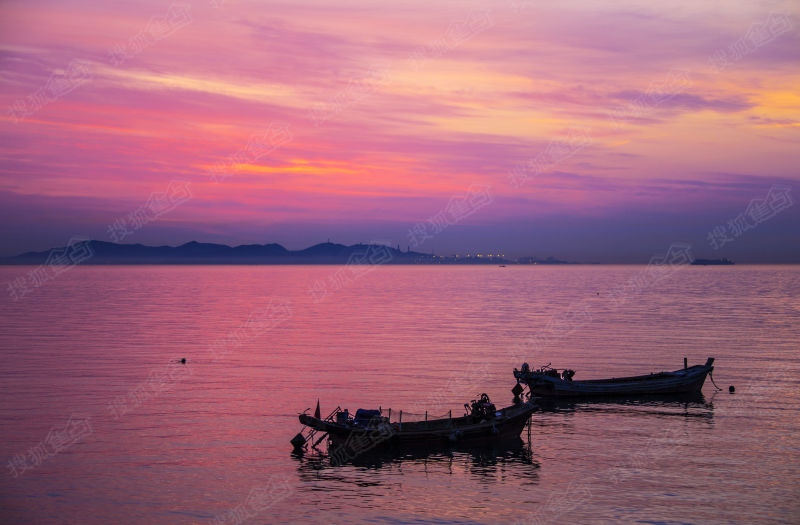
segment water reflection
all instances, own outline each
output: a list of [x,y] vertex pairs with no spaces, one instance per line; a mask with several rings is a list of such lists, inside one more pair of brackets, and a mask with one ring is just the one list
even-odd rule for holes
[[427,449],[423,448],[403,449],[386,449],[365,452],[343,463],[331,460],[326,450],[312,451],[295,451],[290,454],[297,463],[297,468],[301,481],[319,480],[321,476],[328,480],[360,483],[361,475],[367,471],[418,470],[427,472],[436,471],[451,475],[457,471],[480,477],[493,477],[513,469],[515,475],[526,478],[531,482],[537,482],[540,463],[531,447],[530,441],[518,438],[494,446],[476,447],[456,447]]
[[628,397],[611,397],[607,398],[597,397],[581,399],[543,399],[539,401],[543,412],[573,414],[577,412],[602,412],[612,414],[634,413],[638,415],[669,416],[695,417],[713,420],[713,399],[718,392],[714,392],[710,400],[706,400],[702,393],[693,394],[659,395]]

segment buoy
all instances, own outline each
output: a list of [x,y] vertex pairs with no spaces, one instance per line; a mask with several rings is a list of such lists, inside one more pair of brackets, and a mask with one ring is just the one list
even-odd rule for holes
[[186,358],[183,358],[180,360],[181,364],[186,364]]
[[512,395],[513,393],[515,397],[519,397],[524,391],[524,388],[518,383],[511,389]]
[[291,439],[290,442],[296,450],[301,450],[305,444],[306,440],[302,433],[299,433]]
[[733,394],[735,391],[735,387],[732,385],[730,385],[729,388],[729,393]]

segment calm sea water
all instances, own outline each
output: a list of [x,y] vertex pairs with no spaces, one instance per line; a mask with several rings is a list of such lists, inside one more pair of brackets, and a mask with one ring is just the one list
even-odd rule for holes
[[[507,267],[380,267],[354,277],[336,266],[88,267],[73,268],[18,300],[0,299],[0,452],[6,468],[0,479],[0,520],[4,523],[158,524],[367,523],[796,523],[800,522],[800,395],[797,377],[800,370],[800,267],[685,267],[654,282],[641,279],[643,266]],[[334,466],[322,456],[292,456],[289,439],[301,429],[296,414],[320,402],[323,414],[337,407],[381,407],[395,411],[462,414],[463,403],[486,391],[499,406],[511,402],[512,372],[523,357],[531,364],[575,368],[578,380],[681,368],[685,355],[693,365],[715,356],[717,392],[708,380],[701,400],[562,404],[534,414],[523,444],[496,450],[441,451]],[[1,267],[0,284],[25,275],[33,268]]]

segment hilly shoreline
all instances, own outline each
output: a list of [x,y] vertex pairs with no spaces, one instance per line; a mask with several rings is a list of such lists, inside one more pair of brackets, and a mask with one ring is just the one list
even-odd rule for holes
[[486,256],[462,257],[445,257],[392,247],[381,244],[364,244],[346,245],[328,242],[317,244],[301,250],[290,250],[279,244],[251,244],[235,246],[193,241],[177,246],[148,246],[141,244],[123,244],[93,240],[72,241],[66,246],[38,252],[27,252],[16,256],[0,258],[0,265],[60,265],[81,264],[98,265],[129,264],[365,264],[512,264],[512,261],[500,257]]

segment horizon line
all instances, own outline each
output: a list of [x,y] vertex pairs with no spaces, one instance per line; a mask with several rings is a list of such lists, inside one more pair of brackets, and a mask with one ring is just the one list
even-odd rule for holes
[[[595,265],[636,265],[649,264],[653,261],[619,262],[579,261],[564,260],[551,255],[541,259],[533,255],[507,256],[503,253],[485,253],[475,250],[467,252],[438,255],[433,251],[425,252],[412,251],[409,245],[404,252],[398,243],[376,240],[351,244],[344,244],[330,241],[319,242],[298,250],[290,250],[279,242],[234,244],[199,241],[195,239],[174,245],[167,244],[149,245],[141,243],[123,243],[78,237],[72,237],[67,245],[40,251],[28,251],[15,255],[0,257],[0,263],[7,265],[35,265],[35,263],[15,261],[21,259],[47,256],[48,260],[59,251],[63,254],[71,248],[80,244],[95,243],[104,246],[135,247],[150,249],[167,248],[176,250],[192,245],[214,246],[234,250],[245,247],[274,247],[285,251],[286,255],[272,254],[259,255],[263,259],[267,257],[278,258],[285,256],[304,256],[321,259],[326,256],[301,253],[325,245],[350,249],[360,247],[384,247],[394,251],[398,254],[416,257],[415,264],[433,264],[446,262],[457,263],[461,261],[482,259],[481,263],[488,264],[495,262],[502,264],[514,264],[526,266]],[[281,262],[269,261],[242,261],[242,254],[235,259],[210,262],[205,260],[209,254],[186,255],[181,262],[152,262],[145,259],[143,255],[123,256],[117,254],[113,257],[127,257],[135,262],[125,262],[117,264],[146,265],[206,264],[213,265],[236,264],[258,264],[281,265]],[[711,265],[798,265],[800,261],[792,262],[775,262],[742,263],[734,261],[727,257],[697,257],[687,254],[691,259],[688,264],[701,265],[706,261]],[[308,264],[337,264],[337,262],[319,260]],[[235,253],[226,255],[236,257]]]

